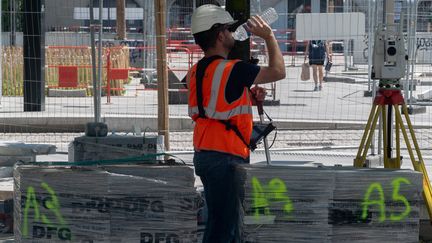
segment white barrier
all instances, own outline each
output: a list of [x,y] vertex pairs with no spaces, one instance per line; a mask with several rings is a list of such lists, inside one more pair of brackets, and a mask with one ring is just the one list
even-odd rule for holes
[[416,63],[428,64],[432,64],[432,33],[428,32],[418,32],[416,35],[416,49],[417,47]]
[[365,17],[364,13],[356,12],[350,13],[316,13],[296,14],[296,36],[297,40],[348,40],[356,38],[365,34]]

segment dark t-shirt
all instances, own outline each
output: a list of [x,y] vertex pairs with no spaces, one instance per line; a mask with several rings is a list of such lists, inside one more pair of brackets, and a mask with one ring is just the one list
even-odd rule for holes
[[252,64],[242,61],[235,64],[231,72],[230,76],[228,80],[226,89],[225,94],[226,99],[228,103],[231,103],[239,98],[243,93],[245,87],[250,88],[253,84],[254,81],[260,70],[260,68],[258,65]]
[[[231,72],[228,80],[226,89],[225,94],[226,102],[231,103],[239,98],[243,93],[245,87],[250,88],[253,84],[254,81],[260,70],[260,66],[243,61],[238,61],[234,66]],[[217,57],[208,57],[201,60],[204,61],[211,58],[218,59]],[[186,77],[180,82],[186,83]]]

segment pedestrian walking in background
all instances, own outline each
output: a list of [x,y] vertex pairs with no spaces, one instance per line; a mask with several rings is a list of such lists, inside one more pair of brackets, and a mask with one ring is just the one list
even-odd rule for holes
[[318,91],[322,90],[323,81],[324,77],[323,72],[323,67],[326,57],[328,62],[332,62],[332,58],[331,51],[327,42],[322,40],[311,40],[307,44],[305,52],[305,60],[309,57],[309,64],[312,68],[313,78],[315,85],[314,91]]
[[187,78],[189,115],[195,123],[193,139],[195,173],[200,177],[203,184],[208,211],[208,216],[203,243],[241,243],[240,214],[242,210],[241,204],[244,196],[244,182],[238,174],[237,165],[249,163],[250,147],[250,141],[253,123],[252,118],[252,107],[254,99],[261,101],[265,99],[265,89],[258,87],[251,88],[253,84],[259,84],[272,82],[285,78],[285,66],[283,57],[271,28],[258,16],[253,16],[248,22],[247,31],[265,40],[269,57],[269,66],[260,66],[239,60],[227,60],[227,56],[233,47],[235,42],[232,35],[238,25],[227,11],[220,7],[210,4],[199,6],[193,13],[191,30],[196,42],[204,52],[205,56],[188,71]]

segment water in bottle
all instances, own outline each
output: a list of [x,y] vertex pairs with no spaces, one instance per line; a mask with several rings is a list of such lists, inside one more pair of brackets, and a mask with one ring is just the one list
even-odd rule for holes
[[[266,23],[270,25],[278,19],[278,15],[275,9],[271,7],[264,11],[259,15]],[[243,23],[245,24],[240,25],[233,34],[233,38],[236,40],[241,41],[247,40],[245,39],[249,38],[249,34],[246,30],[245,27],[247,24],[248,23]]]

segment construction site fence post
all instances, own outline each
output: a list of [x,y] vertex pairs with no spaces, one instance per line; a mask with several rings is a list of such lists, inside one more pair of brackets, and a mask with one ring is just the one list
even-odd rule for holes
[[107,51],[107,67],[106,65],[107,71],[107,75],[106,73],[107,79],[106,87],[107,103],[110,104],[111,102],[111,84],[110,86],[111,80],[111,74],[110,76],[111,67],[110,52],[110,48],[108,48]]

